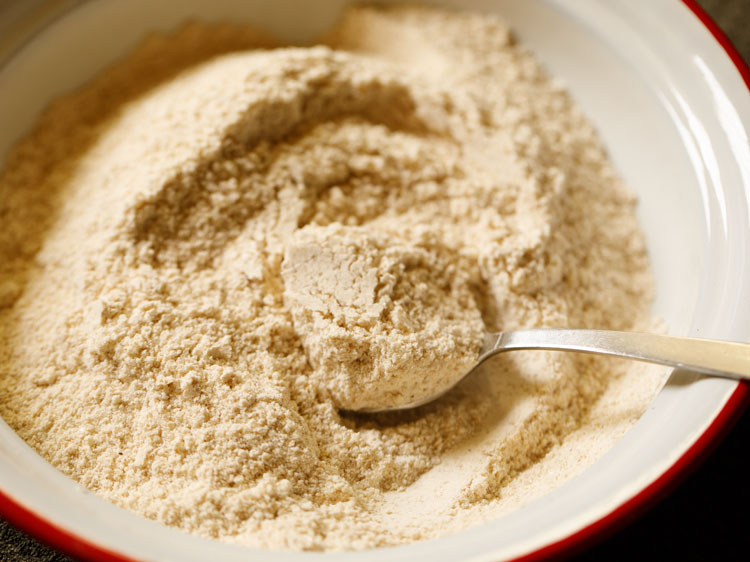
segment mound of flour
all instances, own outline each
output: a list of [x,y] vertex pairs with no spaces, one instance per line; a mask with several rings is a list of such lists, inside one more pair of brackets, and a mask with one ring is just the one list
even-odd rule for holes
[[472,360],[483,332],[526,327],[647,328],[652,281],[632,196],[618,178],[591,126],[565,93],[513,39],[505,24],[493,17],[420,8],[353,8],[316,48],[283,48],[250,28],[194,23],[171,35],[153,38],[80,90],[55,102],[10,156],[0,182],[0,414],[46,460],[103,498],[162,523],[223,541],[279,549],[355,549],[404,543],[456,532],[534,499],[592,463],[640,416],[660,382],[653,368],[608,359],[541,352],[508,354],[493,361],[440,400],[411,412],[374,416],[343,414],[338,410],[387,399],[406,400]]
[[457,262],[449,253],[443,257],[439,249],[404,244],[394,237],[371,233],[366,227],[347,227],[335,223],[324,227],[308,226],[299,230],[286,248],[281,272],[285,287],[285,299],[291,311],[294,324],[322,386],[328,388],[336,405],[350,410],[405,405],[447,389],[471,369],[477,358],[483,335],[484,325],[476,302]]

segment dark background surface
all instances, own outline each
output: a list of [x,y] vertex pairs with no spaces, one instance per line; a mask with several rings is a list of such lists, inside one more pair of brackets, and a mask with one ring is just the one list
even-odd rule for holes
[[[750,547],[746,540],[750,534],[750,480],[747,476],[750,464],[745,458],[750,444],[750,415],[746,412],[732,431],[713,454],[670,495],[644,515],[600,544],[574,557],[582,562],[608,560],[668,560],[703,561],[748,559]],[[697,0],[727,34],[746,60],[750,60],[750,0]],[[0,519],[0,562],[72,562],[72,559],[48,548]]]

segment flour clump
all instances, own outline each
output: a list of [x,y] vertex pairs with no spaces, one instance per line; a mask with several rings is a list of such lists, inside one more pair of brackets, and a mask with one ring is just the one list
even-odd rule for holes
[[639,417],[659,385],[660,368],[590,356],[524,351],[499,356],[437,401],[413,411],[367,416],[342,412],[342,408],[409,399],[471,365],[484,332],[536,327],[648,329],[652,284],[643,237],[635,217],[635,199],[619,178],[593,128],[567,94],[514,39],[507,26],[497,17],[414,7],[355,7],[314,47],[291,47],[246,26],[192,23],[170,34],[153,36],[91,82],[54,102],[9,156],[0,183],[0,413],[12,428],[51,464],[96,494],[126,509],[169,526],[230,543],[285,550],[346,550],[402,544],[457,532],[530,502],[593,463]]
[[392,237],[372,234],[363,227],[326,226],[300,229],[293,242],[286,247],[282,273],[293,318],[317,375],[330,390],[338,406],[352,410],[404,405],[449,387],[471,368],[477,357],[484,327],[480,312],[467,283],[451,258],[440,254],[440,249],[407,245]]

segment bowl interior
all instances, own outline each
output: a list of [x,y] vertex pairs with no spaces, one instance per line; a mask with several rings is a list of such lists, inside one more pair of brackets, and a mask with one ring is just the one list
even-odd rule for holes
[[[733,65],[689,10],[678,2],[567,0],[531,3],[523,0],[442,1],[433,3],[502,14],[513,26],[521,39],[567,87],[597,126],[619,170],[640,199],[639,215],[645,230],[657,284],[654,312],[665,320],[673,334],[746,340],[750,334],[748,254],[750,161],[747,136],[750,97]],[[504,517],[448,538],[388,550],[393,560],[430,556],[436,560],[511,558],[553,542],[600,518],[649,484],[676,461],[712,421],[735,388],[735,383],[676,373],[638,424],[597,463],[552,493]],[[36,115],[52,97],[75,87],[132,47],[147,31],[171,29],[187,18],[252,22],[290,41],[308,42],[333,22],[347,1],[310,2],[296,1],[170,0],[156,3],[148,0],[101,0],[85,3],[56,20],[7,61],[0,74],[0,155],[33,124]],[[248,550],[188,536],[125,512],[89,494],[48,465],[0,421],[0,489],[46,519],[94,543],[137,559],[164,560],[246,559]],[[312,555],[253,551],[256,558],[279,560],[305,559]],[[331,555],[326,558],[377,559],[377,551]]]

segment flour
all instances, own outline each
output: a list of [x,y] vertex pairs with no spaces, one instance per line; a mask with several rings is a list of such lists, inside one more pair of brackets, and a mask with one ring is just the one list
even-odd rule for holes
[[373,234],[363,227],[344,227],[335,223],[326,227],[305,227],[297,232],[291,244],[286,247],[282,272],[287,300],[298,332],[317,376],[330,391],[336,405],[353,410],[404,405],[450,387],[476,363],[484,327],[480,312],[455,258],[440,255],[440,249],[408,245],[393,237]]
[[273,40],[242,26],[192,24],[171,35],[153,38],[79,91],[55,102],[11,155],[0,182],[0,414],[49,462],[97,494],[144,516],[193,533],[229,542],[278,549],[357,549],[405,543],[452,533],[518,507],[551,489],[593,462],[638,418],[659,385],[659,369],[602,358],[544,352],[519,352],[499,357],[436,402],[410,412],[363,417],[338,411],[388,399],[407,401],[471,362],[484,332],[526,327],[648,329],[651,280],[642,236],[634,214],[635,201],[612,167],[594,131],[560,86],[552,82],[497,18],[427,9],[355,7],[316,48],[276,48]]

